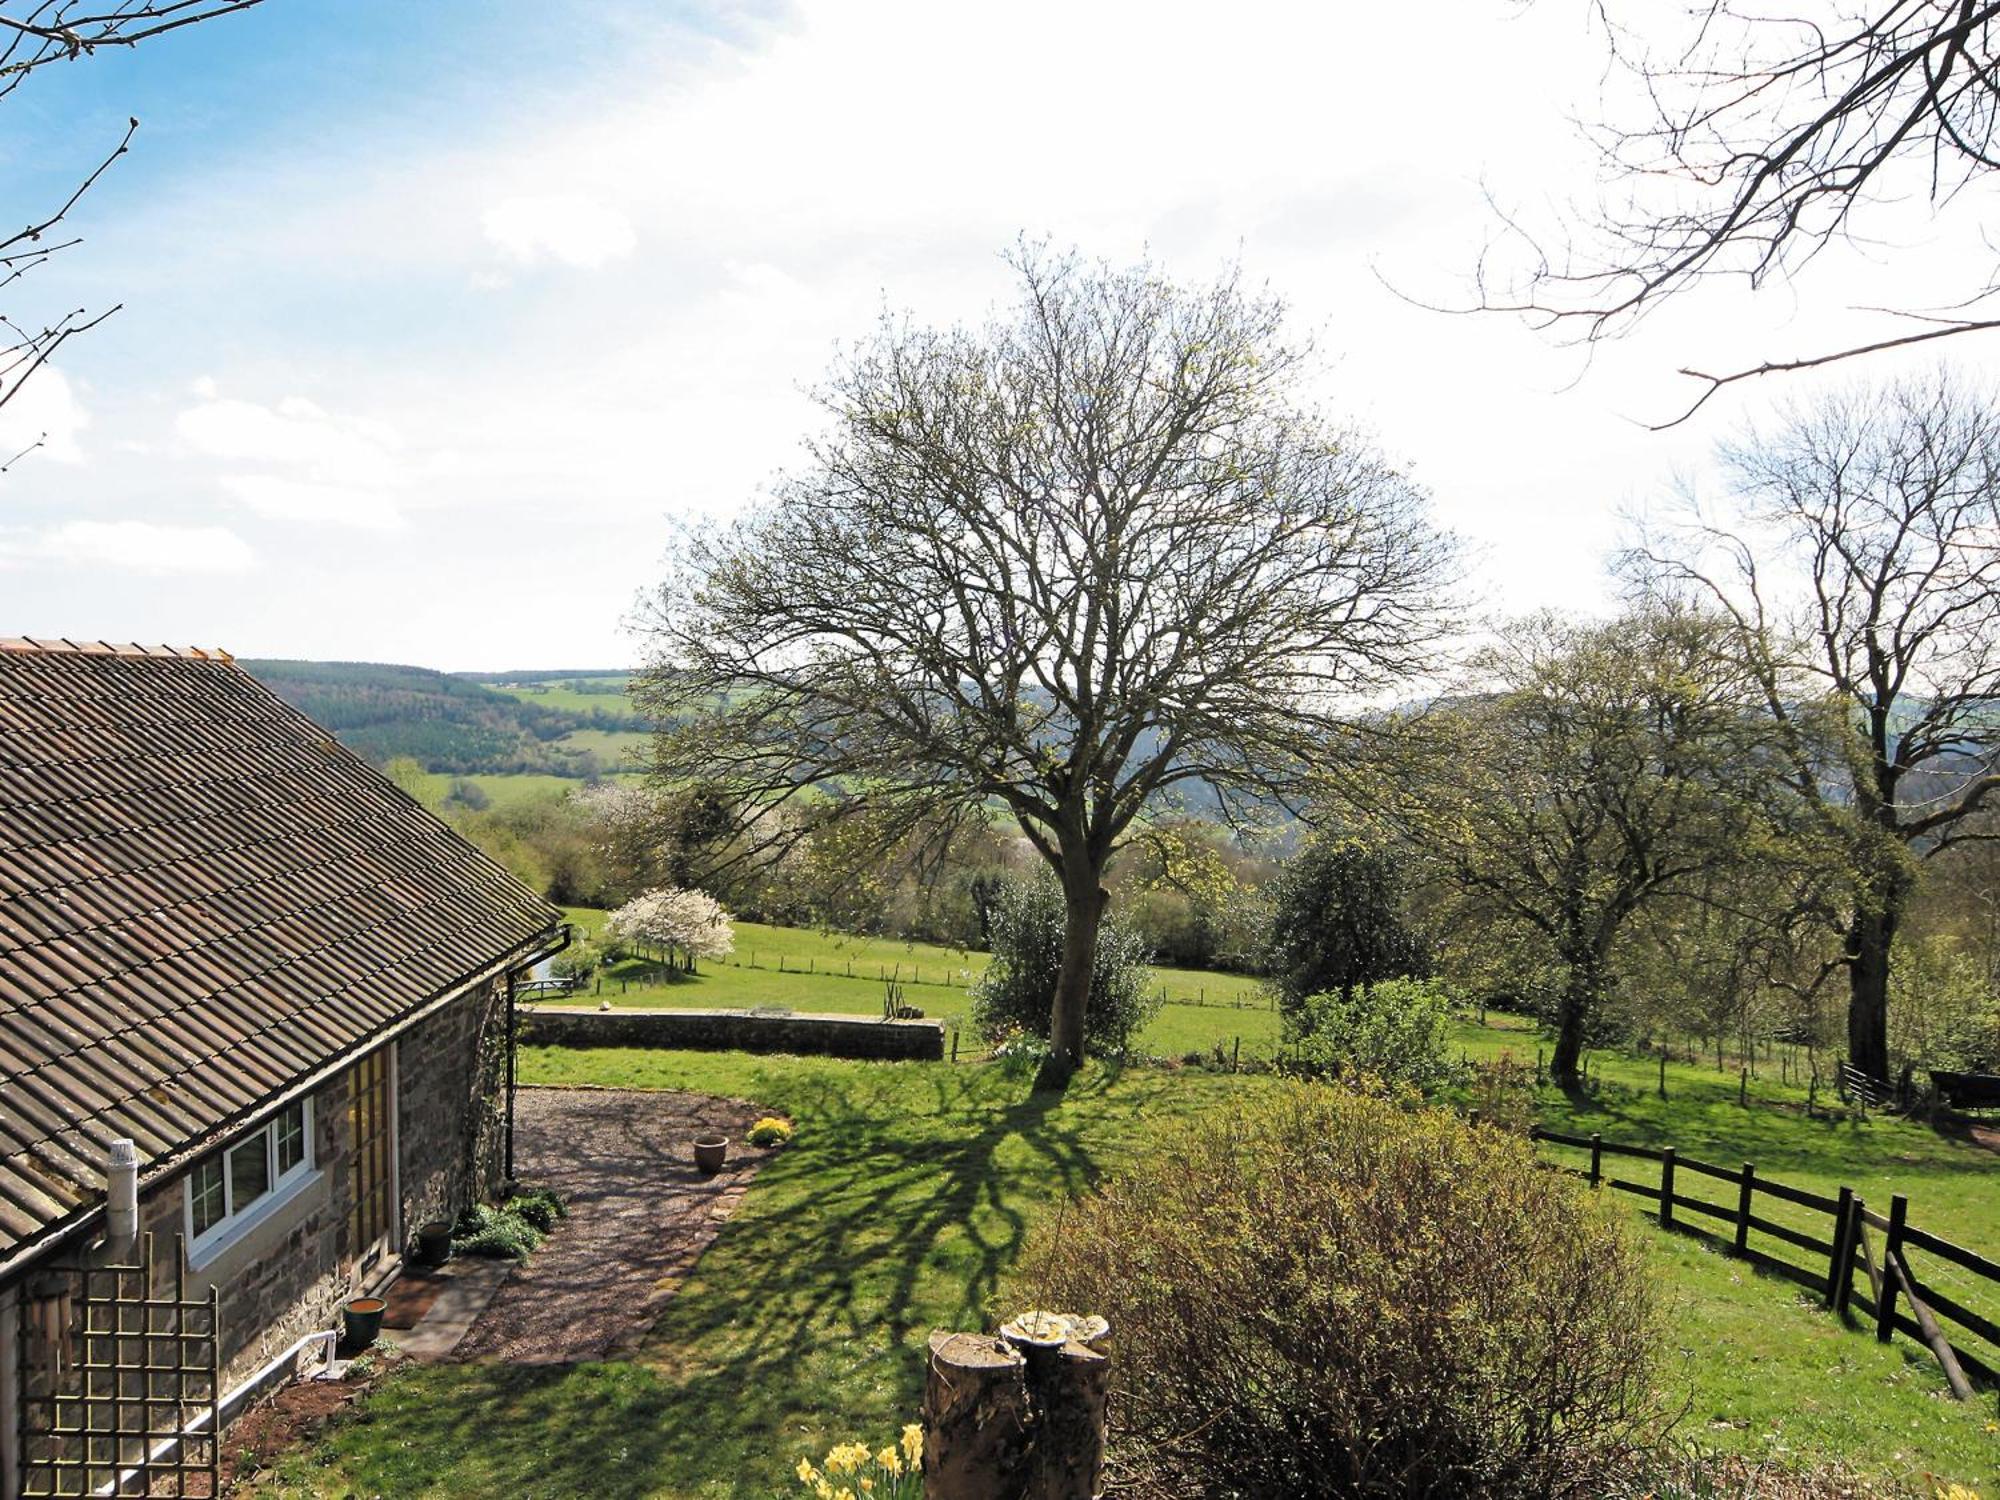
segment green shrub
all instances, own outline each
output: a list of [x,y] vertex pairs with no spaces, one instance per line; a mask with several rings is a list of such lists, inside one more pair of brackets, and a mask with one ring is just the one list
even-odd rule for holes
[[547,1234],[568,1214],[567,1205],[560,1195],[549,1189],[533,1189],[515,1192],[504,1204],[505,1209],[519,1215],[540,1233]]
[[1263,966],[1288,1016],[1312,996],[1330,992],[1345,994],[1388,979],[1428,976],[1432,971],[1429,945],[1403,922],[1401,874],[1390,855],[1351,839],[1322,836],[1311,841],[1284,866],[1271,888],[1269,926],[1263,949]]
[[579,987],[591,981],[597,974],[605,961],[604,952],[589,940],[579,939],[552,961],[551,970],[554,977],[567,980]]
[[461,1214],[453,1233],[452,1244],[456,1253],[524,1261],[541,1243],[543,1235],[525,1216],[506,1207],[478,1204]]
[[1334,993],[1305,997],[1286,1020],[1287,1069],[1312,1078],[1371,1077],[1429,1093],[1454,1081],[1461,1071],[1450,1043],[1451,1002],[1435,981],[1400,979],[1355,989],[1350,996]]
[[1538,1167],[1521,1138],[1344,1088],[1290,1081],[1167,1134],[1137,1167],[1033,1231],[1009,1304],[1102,1313],[1119,1351],[1112,1378],[1113,1459],[1124,1493],[1268,1500],[1358,1496],[1594,1497],[1617,1492],[1667,1426],[1654,1404],[1648,1358],[1656,1327],[1644,1269],[1614,1213],[1570,1181]]
[[[1000,1044],[1019,1031],[1045,1040],[1049,1035],[1055,988],[1061,965],[1066,918],[1064,896],[1054,875],[1044,870],[1028,877],[1005,880],[987,910],[993,957],[971,989],[971,1024],[987,1041]],[[1122,1054],[1157,1009],[1160,999],[1150,983],[1148,950],[1135,932],[1114,915],[1106,913],[1099,930],[1085,1020],[1086,1048],[1095,1055]]]
[[567,1216],[567,1206],[559,1194],[549,1189],[516,1189],[498,1205],[475,1204],[460,1215],[453,1232],[452,1242],[455,1252],[524,1261],[540,1244],[545,1235]]

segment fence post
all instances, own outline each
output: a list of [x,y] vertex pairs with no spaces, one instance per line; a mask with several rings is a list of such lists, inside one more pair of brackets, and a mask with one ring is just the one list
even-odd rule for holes
[[1734,1252],[1739,1256],[1746,1256],[1754,1186],[1754,1164],[1747,1162],[1743,1166],[1740,1184],[1739,1201],[1735,1229]]
[[1907,1196],[1895,1193],[1892,1198],[1883,1254],[1883,1285],[1878,1305],[1876,1336],[1879,1342],[1889,1342],[1893,1331],[1894,1307],[1900,1280],[1893,1267],[1901,1253],[1907,1209]]
[[1840,1294],[1840,1286],[1845,1277],[1843,1271],[1851,1272],[1851,1254],[1848,1244],[1848,1235],[1854,1196],[1852,1188],[1844,1185],[1840,1190],[1834,1221],[1833,1244],[1823,1304],[1829,1310],[1833,1309]]
[[1840,1262],[1835,1310],[1844,1319],[1849,1316],[1853,1278],[1853,1264],[1863,1228],[1863,1213],[1866,1202],[1858,1195],[1852,1199],[1849,1210],[1847,1233],[1845,1239],[1845,1251]]
[[1658,1080],[1658,1095],[1663,1101],[1668,1097],[1666,1081],[1667,1054],[1663,1044],[1659,1059]]
[[1593,1187],[1601,1186],[1601,1133],[1593,1132],[1591,1136],[1591,1151],[1590,1182]]
[[1659,1219],[1662,1228],[1670,1228],[1673,1224],[1673,1205],[1676,1152],[1674,1147],[1663,1147],[1661,1162],[1661,1189]]

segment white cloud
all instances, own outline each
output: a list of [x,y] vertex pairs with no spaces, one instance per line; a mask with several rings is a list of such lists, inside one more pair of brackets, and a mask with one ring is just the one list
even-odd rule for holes
[[220,482],[224,492],[257,515],[274,520],[334,524],[377,530],[399,529],[405,520],[395,498],[380,491],[260,473],[224,475]]
[[[64,372],[46,364],[26,375],[0,407],[0,464],[8,464],[32,447],[38,457],[73,465],[85,461],[78,435],[89,425],[90,416]],[[10,392],[6,378],[0,378],[0,396]]]
[[238,574],[250,570],[257,562],[253,550],[233,532],[221,526],[173,525],[134,521],[73,521],[42,529],[0,534],[0,560],[15,568],[43,562],[154,575],[187,574]]
[[487,209],[481,219],[486,238],[516,264],[529,267],[548,261],[591,271],[633,254],[639,239],[631,220],[620,210],[593,198],[573,193],[508,198]]
[[393,469],[401,441],[394,429],[382,423],[334,416],[306,397],[286,397],[273,406],[218,396],[182,411],[175,421],[180,435],[200,453],[228,460],[300,466],[326,472],[326,477],[379,476]]
[[399,433],[387,423],[334,414],[306,397],[288,396],[271,406],[219,395],[212,381],[204,381],[208,398],[178,414],[175,425],[180,436],[197,454],[254,467],[220,474],[217,485],[238,504],[267,519],[391,530],[403,524],[400,488],[407,481],[409,467]]

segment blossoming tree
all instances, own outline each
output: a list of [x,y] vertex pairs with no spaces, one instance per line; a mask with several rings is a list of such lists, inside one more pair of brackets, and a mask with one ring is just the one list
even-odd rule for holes
[[699,890],[664,886],[644,892],[613,912],[607,922],[607,935],[625,947],[662,951],[670,965],[678,964],[685,972],[694,973],[696,959],[719,959],[733,953],[733,925],[726,909],[713,897]]

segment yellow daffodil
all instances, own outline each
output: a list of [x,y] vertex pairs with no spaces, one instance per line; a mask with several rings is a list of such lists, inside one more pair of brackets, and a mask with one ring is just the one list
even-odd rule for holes
[[906,1458],[913,1467],[920,1462],[923,1449],[923,1435],[921,1426],[917,1424],[908,1424],[903,1429],[901,1437],[901,1447]]
[[902,1470],[902,1461],[897,1449],[892,1446],[885,1446],[875,1456],[875,1462],[892,1477],[899,1475]]
[[809,1459],[803,1458],[799,1461],[796,1471],[799,1480],[804,1484],[811,1485],[819,1478],[818,1474]]

